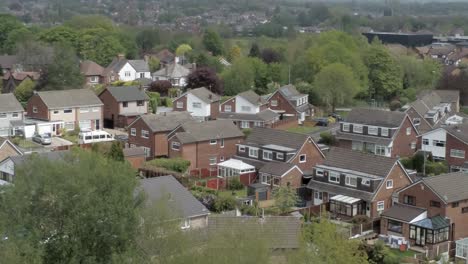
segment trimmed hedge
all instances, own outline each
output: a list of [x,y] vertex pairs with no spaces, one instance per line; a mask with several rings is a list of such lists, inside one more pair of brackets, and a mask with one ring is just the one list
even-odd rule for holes
[[155,159],[148,162],[148,164],[174,171],[181,173],[185,173],[190,165],[190,161],[179,158],[169,159],[165,158],[161,158],[159,159]]

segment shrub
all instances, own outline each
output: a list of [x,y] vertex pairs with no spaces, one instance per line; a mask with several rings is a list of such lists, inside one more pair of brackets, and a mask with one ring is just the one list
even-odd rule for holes
[[172,83],[170,81],[166,80],[159,80],[151,83],[149,88],[148,90],[152,92],[157,92],[164,96],[167,96],[169,92],[169,91],[172,87]]
[[356,216],[352,218],[352,222],[355,224],[365,224],[370,223],[370,218],[368,216],[364,215],[356,215]]
[[401,108],[401,104],[400,101],[396,100],[392,100],[394,101],[391,101],[390,105],[390,109],[391,111],[395,111]]
[[258,209],[254,206],[246,205],[242,205],[240,208],[240,210],[243,215],[256,216],[257,214]]
[[242,129],[242,131],[245,137],[247,137],[251,134],[252,130],[253,129],[247,128],[246,129]]
[[321,143],[331,146],[329,145],[334,145],[336,143],[336,139],[334,135],[333,135],[329,132],[322,132],[324,133],[320,133],[320,138],[319,143]]
[[216,212],[220,212],[234,210],[236,206],[236,202],[234,197],[228,196],[218,196],[214,202],[213,209]]
[[239,178],[237,177],[230,179],[228,183],[229,183],[228,189],[231,190],[242,190],[244,187],[245,186],[241,183]]
[[447,173],[449,170],[448,166],[446,162],[440,162],[426,161],[426,175],[439,175],[445,173]]
[[179,158],[170,159],[164,158],[160,158],[162,159],[155,159],[148,162],[151,165],[164,168],[170,170],[182,173],[186,172],[188,168],[190,165],[190,161]]

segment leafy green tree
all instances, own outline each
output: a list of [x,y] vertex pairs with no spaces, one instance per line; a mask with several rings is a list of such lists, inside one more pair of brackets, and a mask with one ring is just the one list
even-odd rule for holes
[[108,32],[112,32],[116,30],[116,28],[112,20],[104,16],[96,15],[80,15],[78,16],[74,16],[63,25],[80,30],[87,29],[102,29]]
[[160,44],[160,38],[159,31],[158,31],[154,29],[144,29],[137,34],[135,39],[137,47],[143,52],[147,52],[153,49],[156,45]]
[[280,213],[287,213],[292,207],[296,206],[297,203],[299,199],[298,196],[296,189],[294,189],[289,186],[282,186],[275,189],[274,188],[273,194],[273,198],[275,201],[275,206],[279,209]]
[[5,45],[10,33],[15,30],[17,30],[24,27],[19,20],[15,17],[11,15],[5,14],[0,14],[0,50],[4,52],[7,47],[5,47]]
[[150,57],[148,61],[149,67],[151,72],[153,72],[157,71],[160,67],[160,61],[159,59],[154,57]]
[[424,89],[434,89],[438,83],[442,75],[442,65],[438,61],[430,59],[423,60],[410,56],[400,56],[398,59],[398,64],[402,67],[403,75],[403,89],[414,89],[417,91]]
[[179,56],[185,56],[185,54],[191,51],[192,51],[192,47],[190,45],[186,44],[182,44],[178,46],[176,50],[176,55]]
[[359,91],[359,85],[354,76],[352,70],[347,66],[339,63],[335,63],[327,66],[320,71],[317,75],[314,82],[314,86],[323,104],[331,108],[332,112],[334,112],[336,107],[343,104],[348,103],[354,98]]
[[77,42],[78,34],[76,30],[72,28],[64,26],[57,26],[59,27],[54,27],[44,31],[40,33],[39,38],[41,40],[48,43],[63,43],[71,45],[75,47],[76,47]]
[[210,52],[215,56],[218,56],[223,54],[223,49],[224,49],[222,40],[218,33],[212,30],[208,29],[209,30],[206,30],[203,36],[203,43],[206,49]]
[[369,94],[371,98],[383,99],[387,99],[400,93],[403,87],[402,73],[400,65],[396,61],[390,54],[383,45],[375,41],[374,41],[368,51],[365,58],[365,62],[369,70]]
[[229,68],[222,72],[221,77],[223,81],[224,87],[224,95],[235,95],[241,92],[248,90],[253,89],[255,84],[255,76],[254,69],[250,61],[250,58],[241,58],[235,61]]
[[107,152],[107,157],[110,159],[121,162],[125,161],[124,160],[123,147],[122,147],[120,142],[118,141],[113,141],[110,149],[108,154]]
[[34,89],[36,84],[31,79],[27,78],[19,84],[16,88],[14,92],[15,97],[21,102],[26,102],[28,101],[30,97],[32,97]]
[[35,39],[34,33],[32,32],[28,29],[24,27],[23,27],[12,30],[8,35],[8,37],[4,44],[4,50],[9,53],[14,55],[17,51],[17,46],[21,43],[23,43],[31,41]]
[[119,39],[115,35],[108,32],[103,29],[88,29],[80,31],[78,45],[78,52],[80,56],[84,59],[92,60],[99,64],[104,66],[108,65],[117,54],[125,52],[125,48],[120,44]]
[[268,65],[261,60],[256,58],[249,58],[249,62],[250,61],[254,71],[254,84],[255,90],[257,93],[262,95],[267,93],[268,91],[268,84],[269,84],[271,80],[269,72],[269,68]]
[[231,62],[239,58],[240,58],[241,54],[241,50],[239,46],[235,45],[229,50],[228,58]]
[[249,52],[249,57],[259,57],[261,56],[261,52],[259,47],[257,43],[253,43]]
[[8,240],[3,240],[0,247],[16,250],[12,252],[0,251],[0,258],[4,260],[4,255],[18,254],[23,260],[35,260],[21,263],[110,263],[113,256],[125,253],[132,247],[139,221],[135,209],[138,205],[134,197],[136,182],[132,168],[128,164],[104,158],[96,153],[76,149],[69,154],[64,154],[63,160],[51,160],[34,155],[29,157],[27,162],[15,169],[14,186],[3,189],[1,193],[0,216],[0,233],[4,236],[8,236]]

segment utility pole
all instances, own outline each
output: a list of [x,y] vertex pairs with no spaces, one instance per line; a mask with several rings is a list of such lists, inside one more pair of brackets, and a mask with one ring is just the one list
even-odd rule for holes
[[289,64],[288,69],[288,84],[291,84],[291,67]]

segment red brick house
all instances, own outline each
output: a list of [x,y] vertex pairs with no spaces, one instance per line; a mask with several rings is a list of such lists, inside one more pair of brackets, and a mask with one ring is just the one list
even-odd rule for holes
[[308,103],[308,95],[299,93],[296,88],[292,85],[287,85],[280,88],[268,97],[269,108],[276,112],[280,115],[280,119],[289,118],[293,117],[293,118],[297,119],[299,123],[303,122],[307,116],[314,116],[314,109],[312,105]]
[[379,219],[382,212],[392,206],[392,195],[398,190],[411,184],[412,180],[398,159],[374,155],[342,148],[331,148],[327,154],[326,159],[321,165],[314,166],[314,169],[304,177],[309,179],[307,187],[313,191],[313,201],[314,205],[326,204],[330,213],[343,218],[351,218],[358,215],[365,215],[375,221]]
[[3,79],[2,93],[13,93],[15,90],[17,86],[18,86],[24,81],[28,79],[32,81],[38,81],[40,77],[40,73],[38,72],[15,72],[9,71],[4,74]]
[[466,222],[468,211],[468,174],[461,172],[455,172],[436,176],[426,177],[398,191],[398,207],[389,209],[382,213],[382,218],[381,233],[387,235],[391,235],[403,237],[410,242],[411,246],[425,247],[429,249],[436,250],[440,254],[447,251],[449,241],[454,241],[468,236],[468,220]]
[[145,151],[143,147],[135,147],[133,148],[124,148],[123,151],[124,157],[126,161],[130,163],[130,164],[134,169],[138,169],[142,167],[142,166],[146,160],[146,155]]
[[202,122],[188,122],[183,124],[168,135],[169,141],[169,158],[174,158],[178,157],[191,161],[190,170],[203,169],[217,170],[217,164],[230,158],[236,154],[237,144],[241,144],[244,139],[244,135],[230,120],[213,120]]
[[110,128],[119,127],[124,128],[134,121],[137,117],[148,113],[148,106],[149,98],[141,87],[133,86],[123,86],[119,87],[109,87],[100,93],[99,97],[104,104],[104,126]]
[[129,125],[127,129],[128,131],[128,143],[130,147],[143,147],[147,158],[161,157],[169,155],[168,150],[168,140],[167,135],[177,127],[186,122],[193,121],[192,116],[187,112],[169,112],[167,113],[142,115]]
[[389,157],[398,157],[411,156],[417,151],[417,140],[418,132],[414,125],[407,114],[403,112],[372,109],[356,108],[351,111],[344,121],[340,122],[340,127],[336,134],[339,146],[344,148],[369,152],[377,155]]
[[219,114],[220,96],[215,94],[206,88],[202,87],[200,88],[192,89],[187,91],[173,101],[173,111],[187,111],[192,114],[193,117],[200,120],[207,120],[216,119]]
[[89,60],[85,60],[80,63],[80,70],[81,74],[85,77],[85,84],[91,86],[99,84],[104,84],[110,82],[110,81],[105,75],[105,68],[93,61]]

